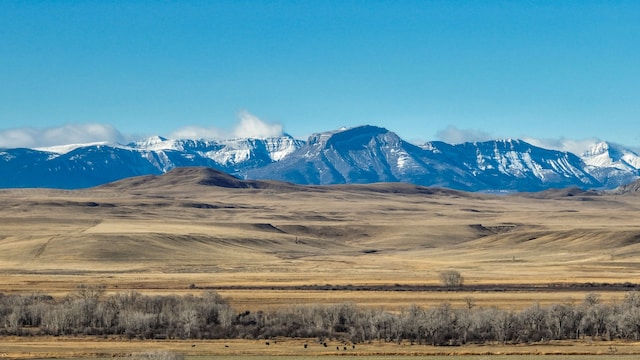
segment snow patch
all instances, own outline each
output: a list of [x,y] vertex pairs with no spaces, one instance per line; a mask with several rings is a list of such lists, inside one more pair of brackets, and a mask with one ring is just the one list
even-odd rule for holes
[[37,150],[38,151],[56,153],[62,155],[70,152],[79,148],[82,148],[102,145],[117,146],[108,142],[93,142],[95,143],[75,144],[61,145],[45,147],[34,148],[33,150]]

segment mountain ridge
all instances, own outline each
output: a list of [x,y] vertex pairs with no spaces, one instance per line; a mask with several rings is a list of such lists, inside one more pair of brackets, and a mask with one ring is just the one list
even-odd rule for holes
[[420,145],[409,143],[393,132],[381,127],[366,125],[312,134],[306,141],[295,139],[289,135],[264,139],[244,138],[221,140],[168,139],[156,136],[125,144],[111,144],[103,142],[32,149],[0,149],[0,188],[46,187],[71,189],[91,187],[134,176],[159,175],[180,167],[206,167],[225,172],[245,180],[274,180],[307,185],[352,184],[365,184],[381,182],[398,182],[468,191],[495,192],[521,192],[540,191],[554,188],[613,189],[640,178],[640,155],[619,145],[603,142],[581,155],[538,147],[519,139],[507,139],[455,144],[433,141]]

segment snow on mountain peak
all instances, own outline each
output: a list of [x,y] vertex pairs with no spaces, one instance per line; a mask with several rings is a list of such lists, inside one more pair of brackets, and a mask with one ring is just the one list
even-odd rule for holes
[[134,148],[141,150],[151,151],[168,150],[177,150],[182,148],[180,147],[176,147],[176,140],[170,140],[166,138],[159,136],[154,136],[136,141],[128,145]]
[[621,146],[603,141],[596,144],[582,154],[582,158],[585,164],[596,167],[610,167],[622,170],[640,170],[640,156],[634,152]]
[[81,144],[72,144],[60,145],[45,147],[40,147],[32,149],[38,151],[54,153],[61,155],[68,153],[74,150],[79,148],[83,148],[92,146],[109,145],[114,145],[106,141],[96,142]]
[[168,140],[166,138],[159,136],[152,136],[145,139],[140,140],[135,142],[135,144],[142,146],[148,145],[152,145],[160,143],[161,143]]
[[[222,140],[170,139],[154,136],[123,145],[104,142],[55,146],[30,150],[22,149],[7,149],[0,153],[0,160],[10,164],[4,171],[13,174],[5,178],[16,178],[15,171],[42,172],[48,176],[32,176],[31,184],[69,187],[70,174],[84,174],[82,186],[96,185],[96,179],[113,179],[149,173],[158,174],[180,166],[206,166],[223,170],[242,177],[255,175],[259,178],[277,179],[294,182],[327,184],[331,183],[395,181],[411,182],[423,185],[449,186],[474,191],[479,190],[510,189],[531,191],[551,186],[596,186],[609,188],[635,180],[640,176],[640,155],[627,148],[613,143],[599,142],[579,157],[572,153],[549,150],[519,139],[503,139],[480,142],[469,142],[453,145],[437,141],[418,146],[410,145],[393,132],[381,127],[366,125],[313,134],[306,143],[287,135],[265,138],[241,138]],[[99,175],[87,174],[87,168]],[[16,186],[7,181],[4,186]]]
[[241,138],[206,142],[200,141],[201,147],[195,146],[194,150],[203,156],[226,166],[232,166],[236,164],[258,159],[259,158],[266,162],[279,161],[302,146],[303,142],[288,135],[284,135],[279,137],[259,139],[257,138]]
[[273,161],[279,161],[283,159],[290,154],[302,146],[303,142],[295,139],[290,136],[285,136],[277,138],[265,139],[265,145],[270,156]]
[[610,147],[608,142],[603,141],[595,144],[589,149],[583,153],[582,157],[591,157],[606,153],[608,152]]

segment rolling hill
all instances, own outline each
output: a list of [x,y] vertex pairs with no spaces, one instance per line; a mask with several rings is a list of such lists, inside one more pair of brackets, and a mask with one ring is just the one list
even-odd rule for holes
[[637,196],[569,192],[550,192],[543,196],[498,196],[392,183],[353,185],[303,186],[286,183],[242,180],[208,168],[180,168],[159,176],[143,176],[84,190],[17,189],[0,191],[0,270],[6,283],[23,276],[45,276],[48,282],[59,280],[62,288],[83,279],[110,282],[113,277],[122,287],[153,286],[184,289],[189,281],[211,286],[251,283],[266,284],[362,284],[435,283],[439,270],[454,268],[464,273],[469,283],[540,283],[578,281],[622,282],[637,279],[640,256],[640,227],[635,220],[640,204]]

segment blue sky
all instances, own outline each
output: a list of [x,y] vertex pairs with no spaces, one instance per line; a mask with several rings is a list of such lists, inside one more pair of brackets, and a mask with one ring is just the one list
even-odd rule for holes
[[38,146],[81,141],[126,140],[147,135],[217,137],[287,133],[302,139],[315,132],[367,124],[386,127],[407,140],[417,142],[440,139],[451,142],[497,138],[526,138],[549,144],[581,143],[601,139],[636,147],[640,144],[640,1],[348,1],[6,1],[0,1],[0,146]]

